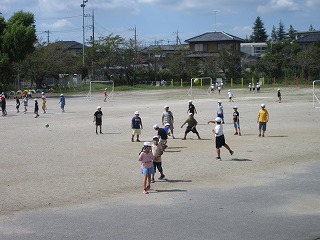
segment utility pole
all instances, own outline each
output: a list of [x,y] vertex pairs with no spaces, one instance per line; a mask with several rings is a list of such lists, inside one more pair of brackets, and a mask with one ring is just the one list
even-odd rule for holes
[[50,42],[50,31],[48,30],[49,31],[45,31],[43,32],[47,33],[47,46]]
[[92,51],[93,49],[92,54],[92,77],[94,81],[95,79],[95,48],[94,50],[95,44],[95,35],[94,33],[95,29],[94,14],[94,9],[92,12]]
[[216,31],[216,15],[218,11],[216,10],[214,10],[215,18],[215,33]]
[[173,33],[176,34],[176,45],[182,44],[181,43],[181,41],[179,37],[179,31],[178,30],[175,32]]
[[81,6],[83,11],[81,12],[83,12],[82,14],[82,18],[83,22],[82,20],[83,36],[83,66],[85,66],[85,7],[86,5],[85,4],[89,1],[87,0],[83,0],[83,3],[79,6]]

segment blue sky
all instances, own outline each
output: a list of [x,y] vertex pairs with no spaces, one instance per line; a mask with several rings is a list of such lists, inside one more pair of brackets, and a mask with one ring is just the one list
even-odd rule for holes
[[[224,31],[239,37],[244,38],[252,33],[252,27],[256,17],[260,15],[269,36],[273,25],[278,26],[280,19],[287,29],[291,24],[297,31],[307,31],[311,23],[315,29],[320,30],[320,0],[179,0],[88,0],[85,9],[86,15],[91,15],[94,9],[95,21],[95,38],[113,33],[126,38],[133,38],[135,31],[129,30],[136,26],[138,40],[143,44],[149,45],[157,41],[165,44],[175,42],[177,30],[182,43],[187,39],[209,31],[214,31],[216,26],[216,31]],[[80,6],[84,0],[1,0],[0,11],[7,20],[15,12],[21,10],[31,12],[35,14],[37,34],[45,42],[47,38],[45,31],[50,31],[50,41],[63,40],[74,40],[82,43],[82,10]],[[87,40],[92,34],[91,23],[91,17],[86,16],[85,32]]]

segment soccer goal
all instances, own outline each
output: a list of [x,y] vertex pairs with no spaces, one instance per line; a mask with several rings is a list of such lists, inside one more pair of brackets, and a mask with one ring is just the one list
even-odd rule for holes
[[[190,85],[190,87],[187,94],[188,96],[192,96],[193,92],[192,89],[193,91],[193,87],[194,85],[197,86],[201,86],[199,87],[207,86],[206,91],[208,94],[209,92],[209,90],[212,84],[212,78],[210,77],[202,77],[200,78],[191,78]],[[211,90],[210,91],[211,93]]]
[[[106,99],[113,99],[114,89],[114,82],[110,80],[111,81],[90,81],[90,86],[89,91],[87,95],[87,99],[89,102],[92,98],[92,90],[97,91],[101,94],[99,94],[99,99],[101,96],[101,99],[105,99],[104,92],[104,91],[107,87],[107,94]],[[97,84],[96,85],[96,86],[93,85]]]
[[320,108],[320,99],[319,101],[320,93],[320,80],[316,80],[314,81],[313,82],[313,107],[316,108]]

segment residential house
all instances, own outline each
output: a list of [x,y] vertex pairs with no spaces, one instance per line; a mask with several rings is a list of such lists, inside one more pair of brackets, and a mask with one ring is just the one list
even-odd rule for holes
[[308,31],[304,32],[297,32],[296,36],[296,40],[293,41],[297,43],[303,48],[306,48],[311,44],[315,42],[316,42],[320,41],[320,31]]

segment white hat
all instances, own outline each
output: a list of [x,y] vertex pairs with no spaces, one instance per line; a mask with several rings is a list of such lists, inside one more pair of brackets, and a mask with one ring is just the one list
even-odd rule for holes
[[63,96],[63,94],[60,94],[60,96]]
[[45,92],[40,93],[43,95],[44,93]]
[[228,89],[228,93],[229,92],[232,90]]
[[139,111],[135,111],[135,115],[139,115],[140,114]]
[[280,91],[280,89],[277,90]]
[[151,147],[151,143],[149,142],[144,142],[144,146]]
[[264,108],[265,106],[265,104],[261,104],[261,107]]
[[157,135],[153,137],[153,139],[157,139],[155,138],[159,139],[159,137]]
[[159,127],[156,123],[153,127],[154,129],[158,129]]
[[167,105],[165,106],[163,107],[165,108],[169,108],[169,106]]
[[193,113],[189,113],[189,116],[193,115]]
[[218,103],[222,103],[220,99],[218,102]]
[[38,99],[34,99],[35,103],[37,100]]
[[215,122],[219,122],[220,123],[221,122],[221,118],[220,117],[216,117],[218,118],[215,118]]
[[170,123],[165,123],[165,126],[170,126]]
[[192,100],[187,101],[190,103],[192,103]]
[[97,109],[101,109],[100,105],[99,107],[98,105]]
[[234,105],[233,109],[237,109],[239,107],[235,106]]

